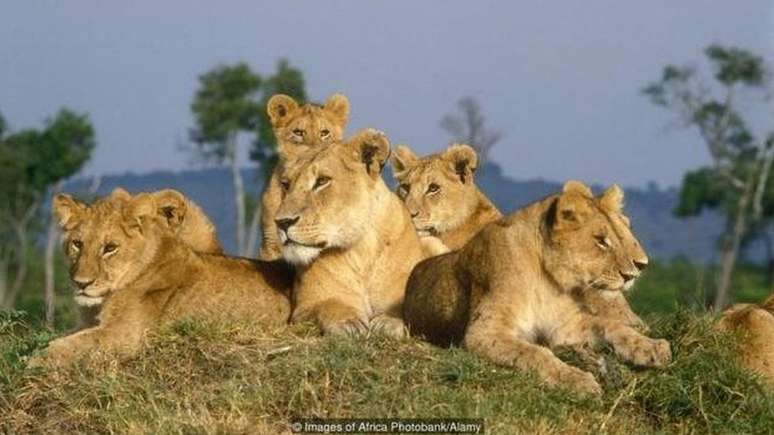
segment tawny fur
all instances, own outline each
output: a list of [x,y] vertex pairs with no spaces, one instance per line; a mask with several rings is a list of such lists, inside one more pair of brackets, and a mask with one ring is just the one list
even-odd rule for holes
[[267,103],[267,110],[274,134],[277,141],[280,158],[268,182],[261,199],[261,218],[262,244],[259,257],[264,260],[275,260],[281,258],[281,247],[277,239],[277,229],[274,218],[282,197],[282,190],[279,180],[279,175],[288,158],[313,148],[341,141],[348,119],[350,107],[348,99],[344,95],[336,94],[330,96],[324,105],[320,106],[311,103],[300,105],[288,95],[276,94]]
[[293,273],[284,263],[271,263],[195,252],[176,235],[158,213],[155,200],[151,194],[140,194],[128,200],[105,199],[87,206],[65,194],[55,196],[53,207],[65,236],[65,251],[71,263],[70,275],[83,297],[105,297],[99,325],[52,341],[41,356],[32,361],[33,365],[65,365],[82,355],[98,351],[130,356],[137,351],[146,332],[167,322],[184,318],[247,319],[269,325],[282,325],[288,321],[290,312],[289,291],[292,285]]
[[564,363],[554,356],[549,348],[559,346],[583,348],[600,339],[608,341],[622,358],[640,366],[664,366],[671,358],[669,344],[664,340],[654,340],[642,335],[620,320],[590,313],[581,299],[581,294],[588,291],[605,292],[621,290],[637,277],[648,258],[629,228],[627,219],[622,213],[623,192],[615,185],[598,198],[594,198],[587,186],[575,181],[566,183],[563,192],[546,198],[508,216],[487,225],[461,249],[425,260],[416,266],[408,282],[404,307],[404,319],[411,333],[422,336],[439,345],[461,344],[470,350],[500,364],[534,371],[547,383],[568,385],[581,391],[599,393],[599,385],[591,374]]
[[[475,180],[478,158],[474,148],[464,144],[453,144],[444,151],[420,158],[406,146],[398,145],[391,159],[394,175],[398,182],[397,192],[411,214],[413,223],[427,252],[436,255],[461,248],[486,225],[504,216],[477,186]],[[593,313],[612,318],[620,319],[628,325],[642,328],[646,325],[632,310],[623,292],[586,292],[583,296],[584,302]],[[638,247],[633,246],[633,252],[638,252]],[[437,243],[435,239],[434,235],[443,243]]]
[[747,368],[760,374],[770,385],[774,385],[774,295],[770,295],[761,305],[747,304],[738,304],[725,311],[718,322],[718,329],[725,330],[739,331],[744,341],[740,346],[742,362]]
[[400,316],[406,281],[414,265],[423,258],[422,249],[407,211],[395,194],[390,191],[380,175],[390,153],[389,143],[384,133],[369,129],[360,132],[348,141],[313,150],[289,160],[281,174],[281,182],[285,191],[276,218],[283,228],[279,233],[284,258],[296,265],[298,274],[294,292],[293,323],[308,320],[316,322],[325,333],[360,333],[376,329],[395,336],[404,335],[404,328]]
[[[149,193],[154,202],[157,213],[164,223],[174,235],[196,252],[219,254],[223,252],[217,234],[215,226],[197,204],[176,190],[166,189]],[[75,296],[75,301],[79,307],[80,317],[77,329],[95,326],[99,323],[99,315],[103,298],[87,298]],[[130,201],[133,197],[130,193],[121,188],[115,188],[109,196],[109,201]]]

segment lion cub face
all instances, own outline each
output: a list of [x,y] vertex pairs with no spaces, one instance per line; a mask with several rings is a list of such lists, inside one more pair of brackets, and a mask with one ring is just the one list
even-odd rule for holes
[[454,144],[442,153],[432,155],[419,159],[407,146],[398,146],[391,160],[395,177],[399,183],[397,193],[410,212],[414,226],[420,236],[439,235],[451,230],[465,222],[475,210],[478,199],[473,177],[477,164],[477,156],[473,148],[467,145]]
[[[312,104],[299,105],[292,97],[282,94],[278,94],[271,97],[267,105],[267,110],[274,133],[280,148],[296,145],[301,146],[319,146],[341,141],[348,118],[350,107],[348,99],[344,95],[338,94],[331,95],[323,106]],[[293,150],[283,150],[287,153]]]
[[97,201],[91,205],[87,205],[66,194],[58,194],[54,199],[53,208],[64,234],[64,251],[70,263],[70,276],[76,287],[76,301],[81,305],[89,306],[101,304],[107,295],[131,283],[144,268],[158,246],[159,232],[164,229],[156,212],[154,200],[150,194],[141,194],[129,199],[118,199],[111,197]]
[[571,181],[565,184],[564,188],[548,212],[546,219],[547,245],[544,252],[545,270],[563,289],[581,289],[594,288],[604,290],[620,290],[630,288],[648,263],[647,255],[631,231],[629,220],[622,212],[623,192],[616,184],[606,190],[601,197],[595,198],[588,187],[578,182]]
[[365,134],[360,134],[350,142],[333,144],[329,147],[311,150],[288,161],[281,179],[283,198],[275,219],[284,258],[294,264],[310,264],[324,249],[347,248],[358,241],[370,223],[371,212],[379,203],[377,184],[382,183],[381,170],[390,152],[389,142],[383,133],[368,129]]

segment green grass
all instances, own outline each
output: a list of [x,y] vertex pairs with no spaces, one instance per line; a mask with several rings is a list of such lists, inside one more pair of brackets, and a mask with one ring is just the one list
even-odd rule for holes
[[[23,316],[6,314],[0,322],[0,432],[239,433],[280,433],[292,417],[457,417],[484,418],[488,433],[615,433],[626,434],[664,432],[762,433],[774,431],[774,399],[754,376],[736,366],[734,337],[712,331],[710,317],[682,311],[655,318],[652,335],[664,337],[671,341],[676,360],[665,370],[631,370],[602,349],[608,371],[599,374],[606,391],[600,399],[579,397],[566,390],[544,386],[527,373],[499,367],[459,349],[440,349],[412,339],[397,341],[376,336],[358,339],[322,338],[316,329],[304,324],[277,331],[264,331],[247,324],[181,321],[151,336],[141,354],[121,363],[96,355],[71,368],[59,371],[25,370],[23,359],[50,339],[50,334],[31,328]],[[568,360],[574,360],[573,353],[561,353]]]

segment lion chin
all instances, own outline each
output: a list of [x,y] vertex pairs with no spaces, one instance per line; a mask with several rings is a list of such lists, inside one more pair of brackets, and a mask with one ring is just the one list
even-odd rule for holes
[[285,260],[295,265],[307,266],[318,257],[322,249],[317,247],[300,245],[295,243],[290,243],[282,246],[282,254]]

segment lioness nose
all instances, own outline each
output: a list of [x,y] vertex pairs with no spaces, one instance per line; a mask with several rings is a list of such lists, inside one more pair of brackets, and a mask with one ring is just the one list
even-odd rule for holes
[[294,217],[296,218],[288,218],[274,220],[280,230],[286,231],[292,226],[299,221],[299,217]]
[[622,272],[619,272],[623,279],[627,282],[635,278],[636,276],[636,275],[626,272],[620,271]]
[[73,281],[78,288],[82,290],[86,288],[90,285],[94,283],[95,279],[88,280],[77,278],[73,278]]
[[648,265],[648,261],[642,261],[634,260],[633,262],[636,268],[641,271],[645,269]]

